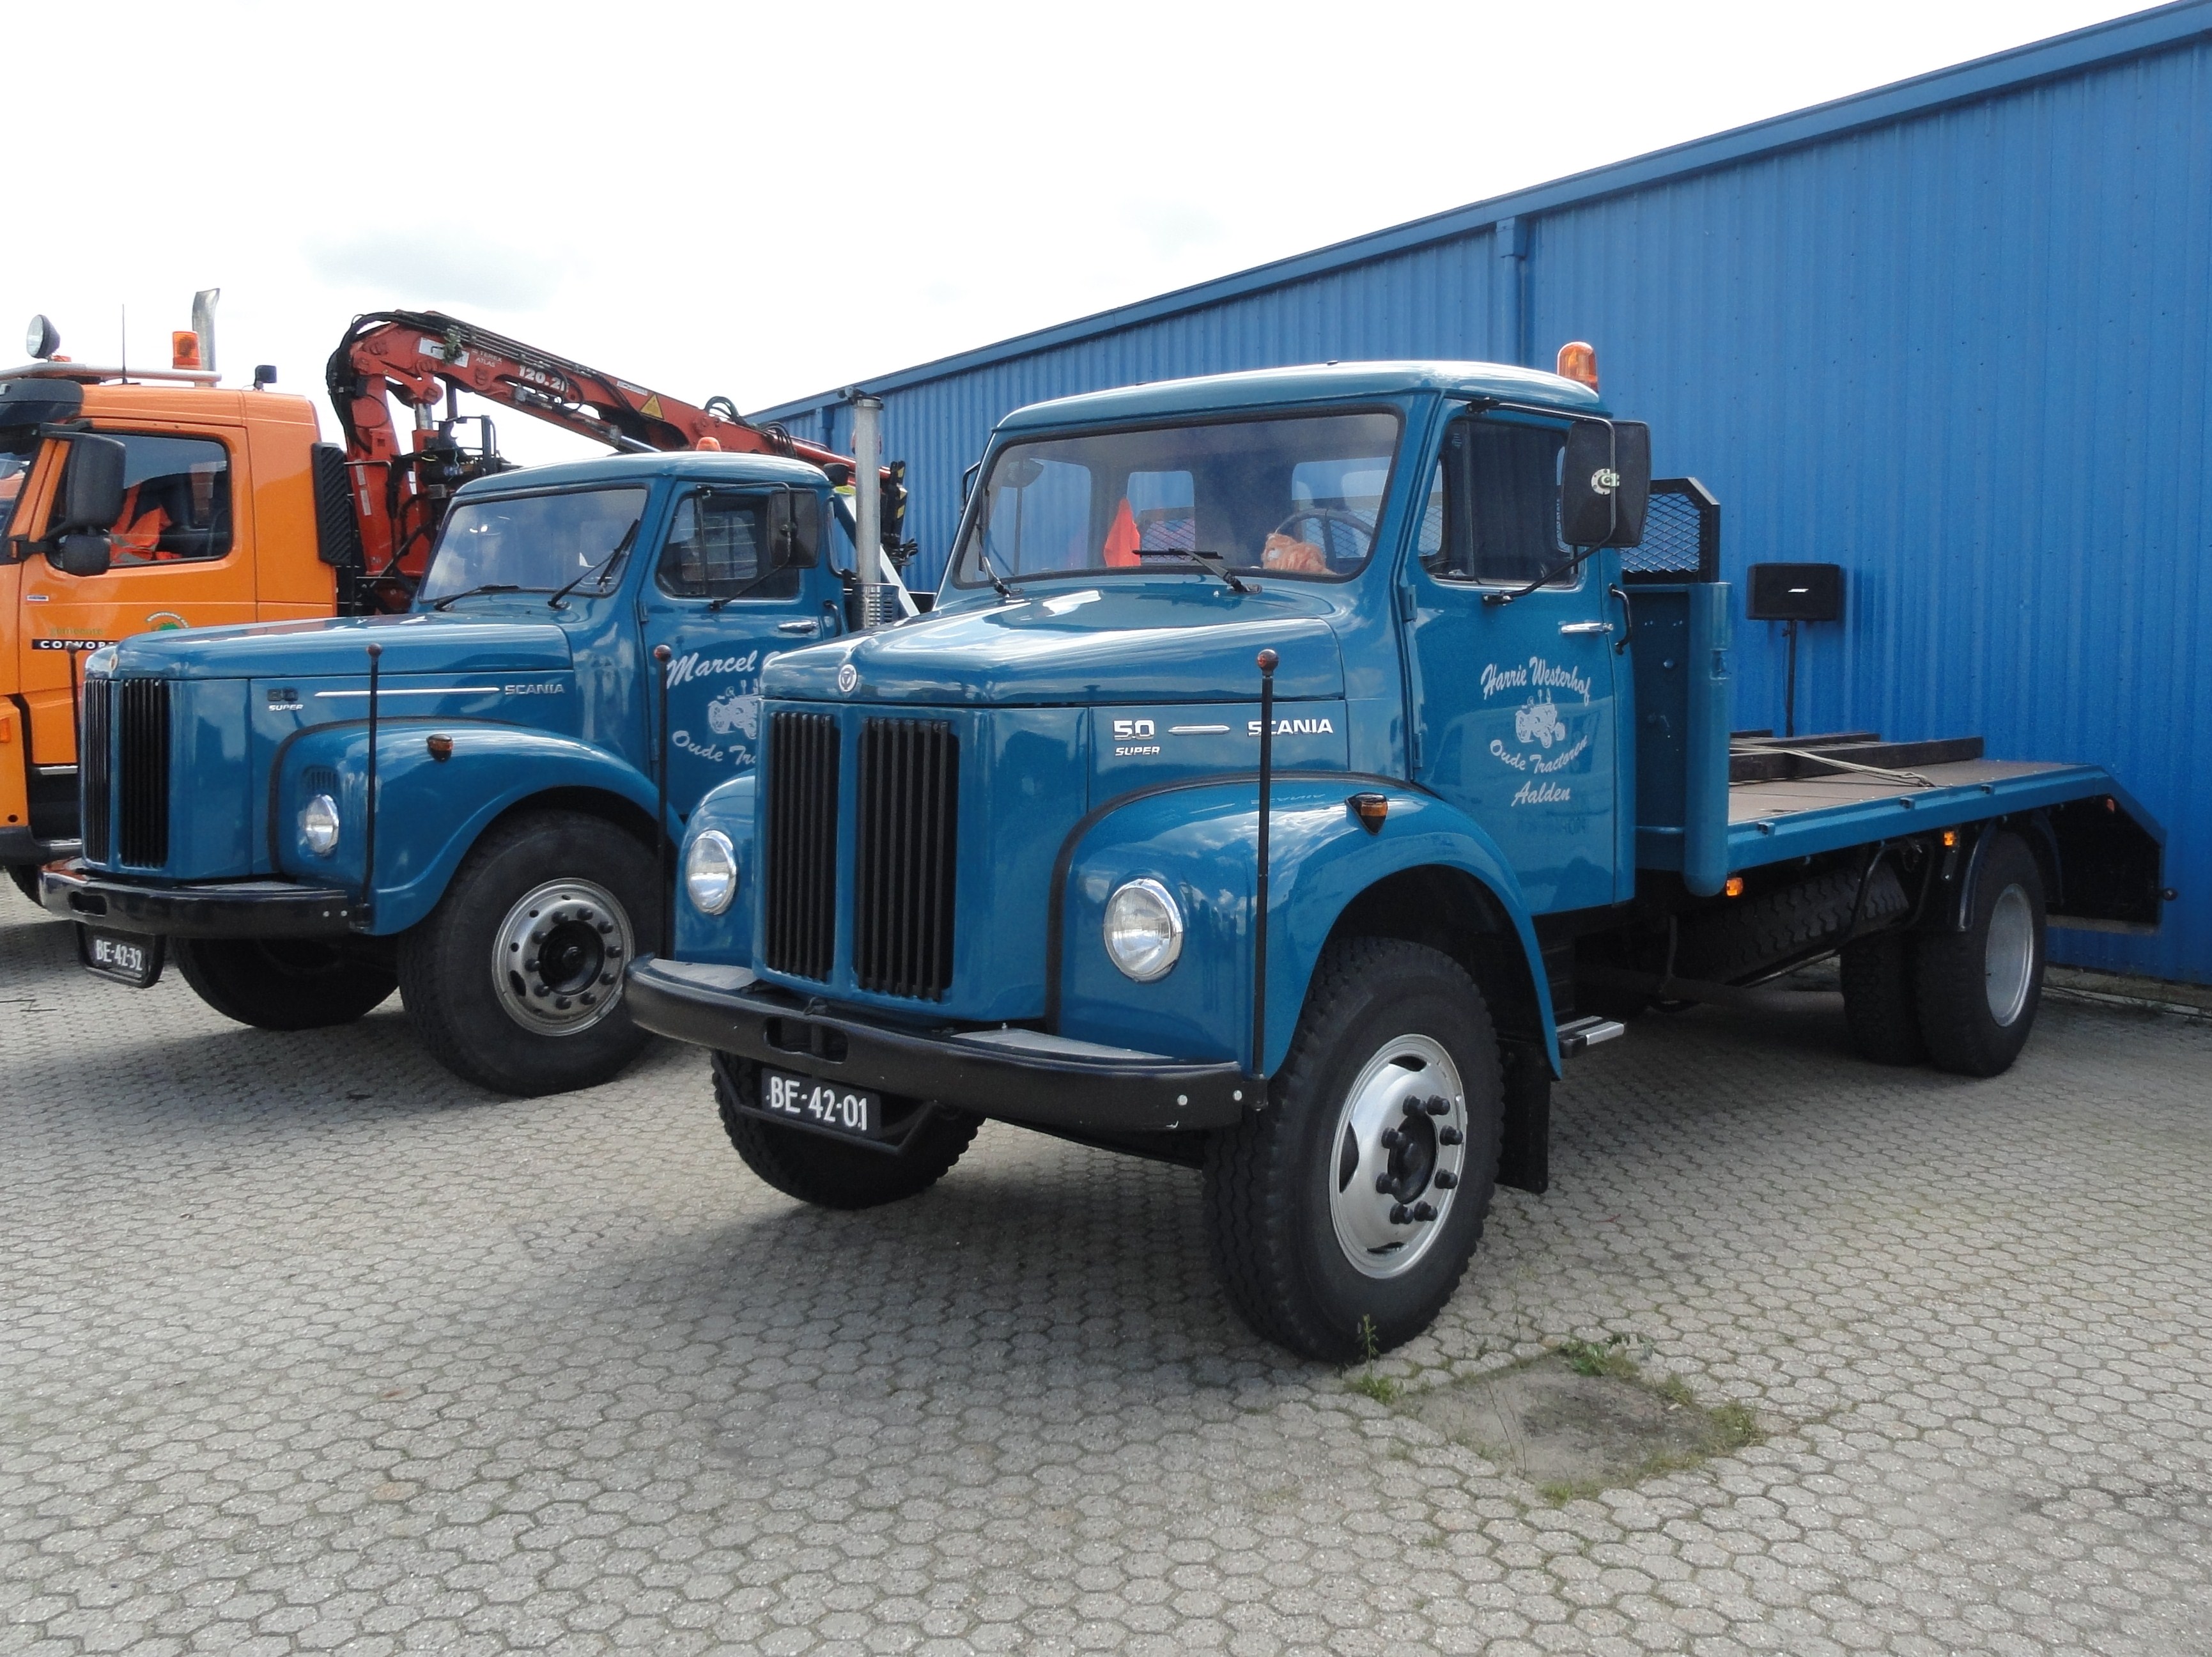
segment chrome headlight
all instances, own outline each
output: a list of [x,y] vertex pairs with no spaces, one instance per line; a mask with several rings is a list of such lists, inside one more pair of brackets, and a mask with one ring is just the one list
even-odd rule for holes
[[692,905],[708,916],[725,913],[733,900],[738,886],[738,868],[732,844],[727,836],[718,830],[707,830],[699,834],[690,845],[685,856],[684,884]]
[[299,821],[301,836],[310,851],[319,856],[327,856],[334,851],[339,841],[341,825],[337,805],[330,795],[318,794],[310,799],[301,813]]
[[1117,969],[1133,981],[1148,984],[1167,974],[1179,959],[1184,935],[1184,920],[1174,896],[1161,881],[1147,877],[1127,881],[1113,893],[1105,908],[1103,931],[1104,949]]

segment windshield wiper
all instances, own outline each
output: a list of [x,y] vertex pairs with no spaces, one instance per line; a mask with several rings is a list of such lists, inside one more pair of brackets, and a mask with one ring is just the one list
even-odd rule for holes
[[599,578],[597,584],[601,593],[605,591],[607,576],[612,567],[630,547],[642,521],[641,514],[629,527],[608,557],[595,567],[582,573],[554,592],[547,601],[549,607],[558,609],[566,607],[562,600],[580,584],[596,575]]
[[442,612],[461,599],[479,594],[520,592],[525,590],[521,586],[509,583],[489,583],[469,588],[441,598],[434,602],[432,609]]
[[1232,590],[1240,594],[1249,594],[1255,590],[1242,582],[1228,566],[1223,554],[1211,550],[1172,548],[1139,549],[1136,551],[1139,558],[1169,557],[1188,560],[1202,570],[1224,580]]
[[983,573],[1004,603],[1019,602],[1018,596],[997,570],[984,539],[979,535],[975,543],[978,561]]

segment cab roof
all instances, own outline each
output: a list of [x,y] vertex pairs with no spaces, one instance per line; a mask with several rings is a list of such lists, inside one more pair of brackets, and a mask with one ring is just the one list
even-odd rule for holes
[[1122,422],[1133,419],[1314,403],[1340,402],[1426,392],[1457,397],[1499,399],[1557,409],[1565,415],[1604,413],[1599,395],[1581,384],[1547,372],[1478,362],[1385,361],[1302,365],[1152,382],[1029,405],[1006,415],[999,425],[1001,432]]
[[475,499],[491,495],[528,492],[588,484],[646,482],[669,476],[712,484],[784,484],[825,486],[827,476],[818,468],[805,462],[778,456],[686,450],[642,454],[620,454],[574,461],[530,466],[473,480],[456,493],[455,500]]

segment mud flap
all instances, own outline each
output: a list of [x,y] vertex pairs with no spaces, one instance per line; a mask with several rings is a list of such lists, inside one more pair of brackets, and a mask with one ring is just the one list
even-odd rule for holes
[[1552,1076],[1544,1052],[1531,1045],[1509,1044],[1503,1047],[1504,1111],[1497,1183],[1540,1196],[1548,1190]]

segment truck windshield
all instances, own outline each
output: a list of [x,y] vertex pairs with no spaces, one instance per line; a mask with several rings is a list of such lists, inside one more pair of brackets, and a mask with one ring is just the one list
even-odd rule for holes
[[988,583],[992,570],[1004,578],[1194,567],[1191,554],[1202,553],[1236,571],[1322,579],[1349,576],[1368,559],[1400,439],[1401,422],[1394,411],[1364,412],[1212,422],[1066,436],[1012,443],[996,454],[955,560],[955,581],[963,586]]
[[26,484],[41,441],[33,429],[0,429],[0,536],[11,533],[16,504]]
[[426,604],[486,588],[551,592],[581,576],[588,577],[577,590],[587,597],[617,576],[615,557],[643,513],[647,491],[641,486],[473,499],[455,505],[446,521],[435,553],[417,597]]

